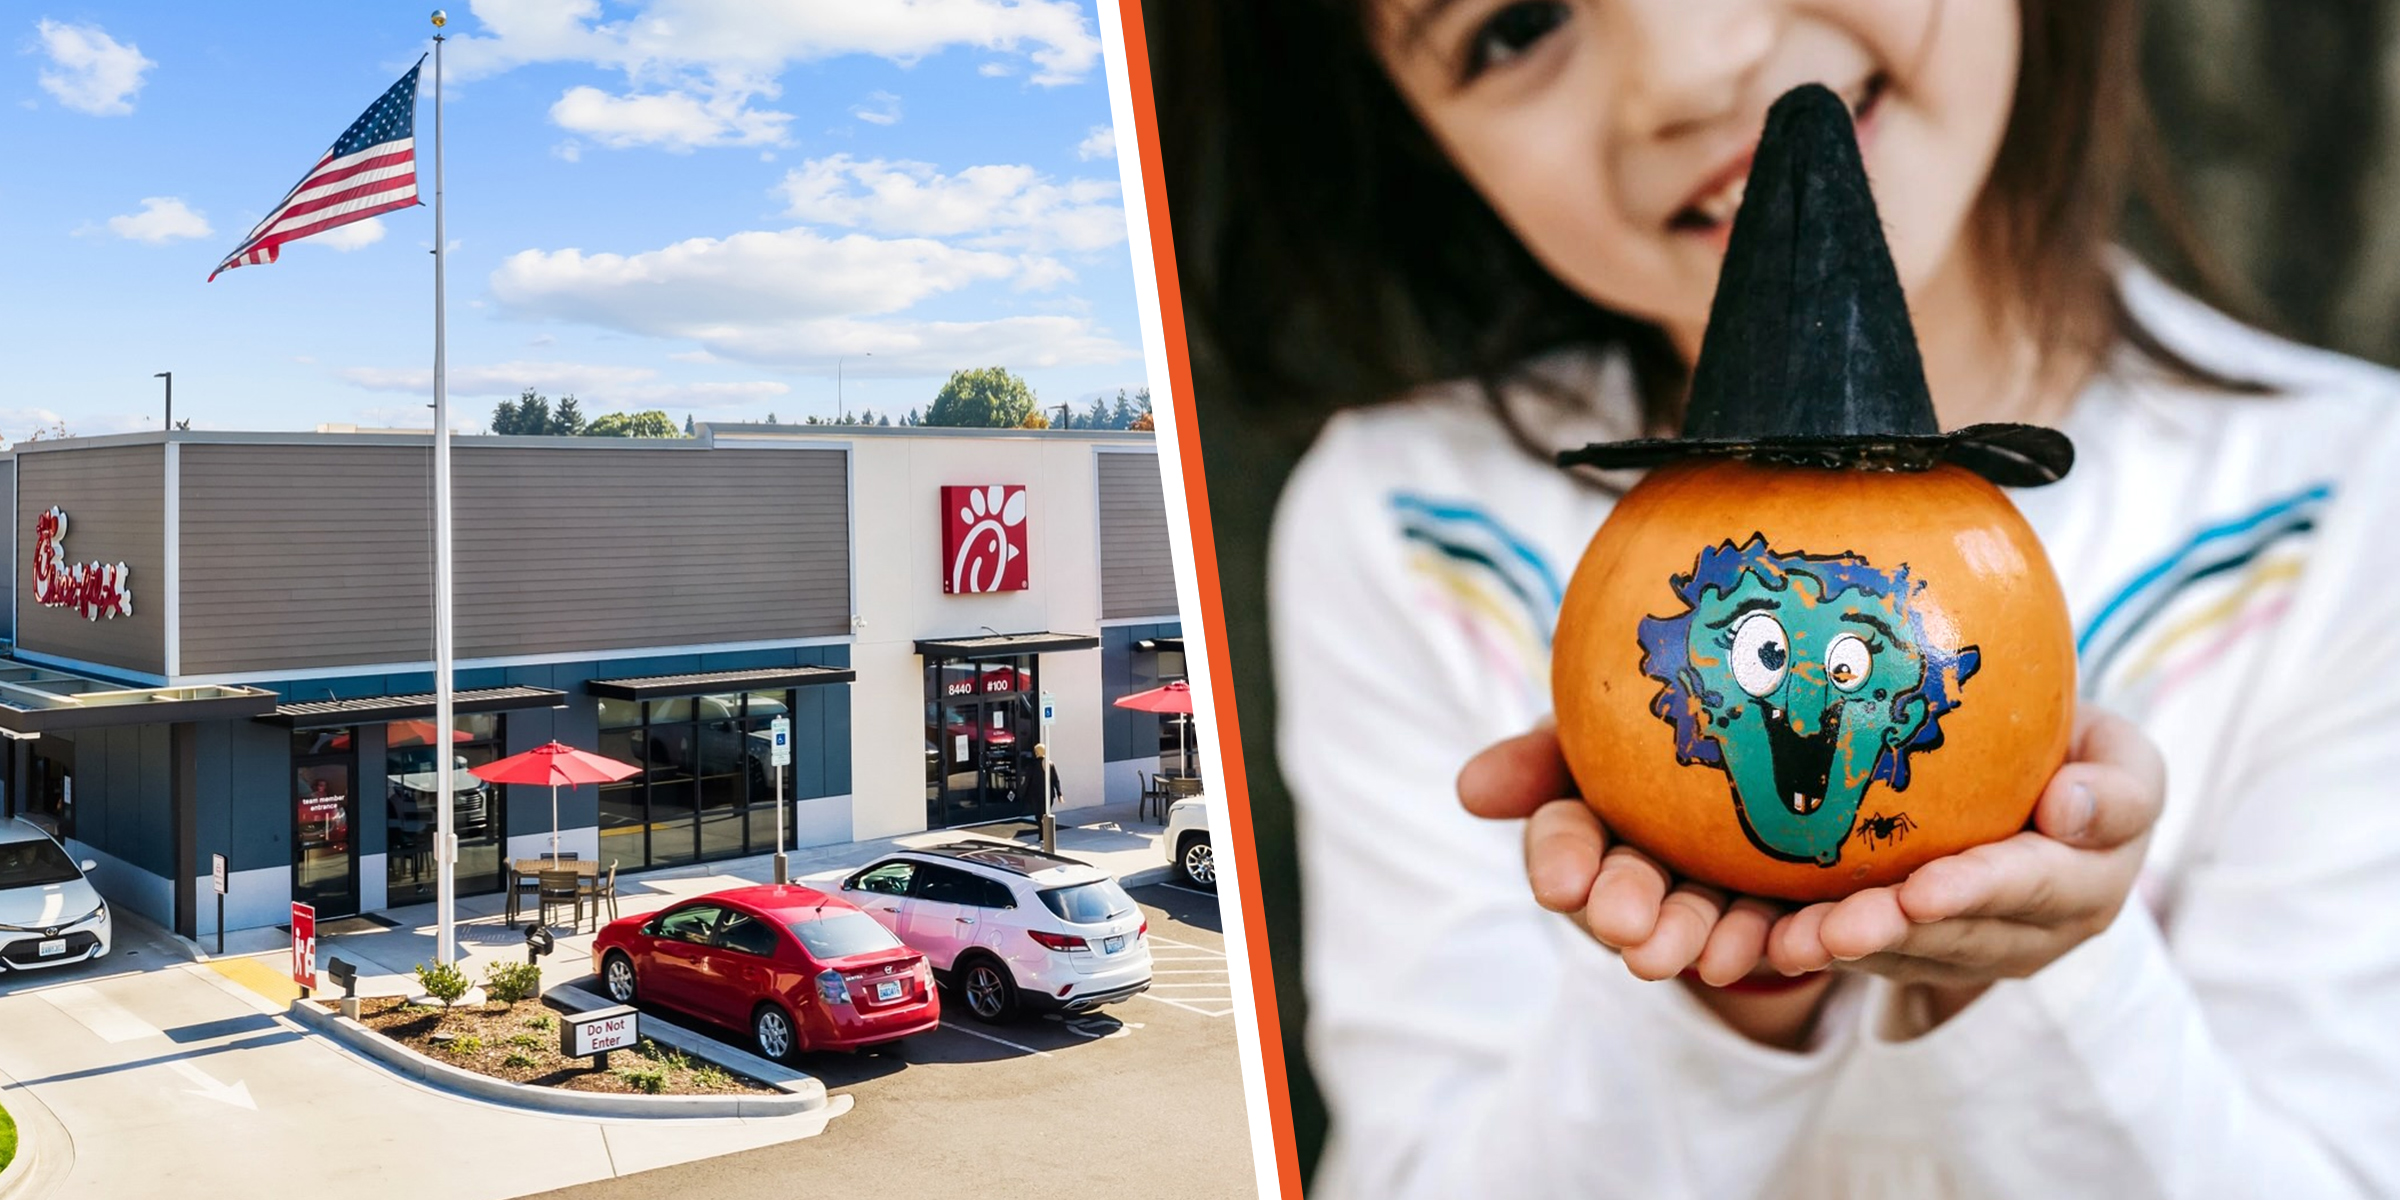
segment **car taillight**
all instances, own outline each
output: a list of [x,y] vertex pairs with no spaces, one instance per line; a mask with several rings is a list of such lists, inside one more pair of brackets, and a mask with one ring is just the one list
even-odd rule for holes
[[1136,935],[1137,938],[1142,937],[1146,937],[1148,930],[1148,926],[1146,917],[1141,923]]
[[840,973],[829,969],[816,976],[816,983],[821,999],[828,1004],[847,1004],[849,999],[845,978]]
[[921,958],[914,962],[911,971],[912,975],[922,984],[930,987],[933,977],[929,962]]
[[1057,934],[1038,930],[1029,930],[1029,935],[1038,943],[1051,950],[1068,952],[1083,951],[1087,949],[1085,940],[1077,936]]

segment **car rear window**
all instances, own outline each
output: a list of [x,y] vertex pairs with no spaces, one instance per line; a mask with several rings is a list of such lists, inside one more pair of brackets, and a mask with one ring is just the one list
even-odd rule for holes
[[864,913],[850,912],[809,920],[792,922],[788,925],[812,957],[820,960],[839,958],[900,946],[899,940]]
[[75,864],[55,842],[41,839],[21,842],[0,843],[0,889],[36,886],[67,882],[79,878],[80,873]]
[[1078,924],[1096,924],[1130,911],[1134,906],[1130,898],[1114,880],[1101,880],[1085,884],[1043,890],[1038,893],[1045,906],[1061,919]]

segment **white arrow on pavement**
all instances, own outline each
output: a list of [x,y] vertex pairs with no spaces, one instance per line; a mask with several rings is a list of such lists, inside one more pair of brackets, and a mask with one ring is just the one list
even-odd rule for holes
[[247,1089],[245,1082],[238,1080],[230,1085],[223,1084],[191,1064],[179,1061],[166,1064],[195,1085],[188,1093],[254,1111],[257,1107]]

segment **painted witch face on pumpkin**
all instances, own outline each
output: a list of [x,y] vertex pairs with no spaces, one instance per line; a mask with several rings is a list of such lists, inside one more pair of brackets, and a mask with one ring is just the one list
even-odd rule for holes
[[1686,611],[1640,621],[1641,671],[1664,685],[1650,709],[1676,727],[1678,761],[1721,768],[1730,779],[1744,830],[1759,849],[1777,858],[1831,866],[1838,862],[1868,788],[1880,781],[1896,792],[1908,787],[1908,757],[1941,745],[1940,716],[1958,706],[1958,690],[1981,663],[1976,647],[1952,649],[1933,644],[1910,600],[1925,587],[1904,565],[1882,570],[1853,555],[1778,554],[1755,535],[1738,548],[1731,540],[1701,552],[1693,574],[1670,579]]

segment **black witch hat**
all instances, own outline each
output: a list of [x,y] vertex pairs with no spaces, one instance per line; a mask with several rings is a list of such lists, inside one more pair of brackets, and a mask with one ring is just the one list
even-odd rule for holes
[[2074,460],[2070,439],[2054,429],[2022,424],[1978,424],[1943,434],[1935,416],[1909,316],[1860,158],[1848,108],[1833,92],[1812,83],[1783,95],[1770,110],[1731,235],[1692,384],[1682,436],[1594,444],[1558,455],[1560,466],[1648,467],[1692,457],[1737,457],[1840,469],[1923,470],[1951,461],[2003,486],[2050,484],[2065,475]]

